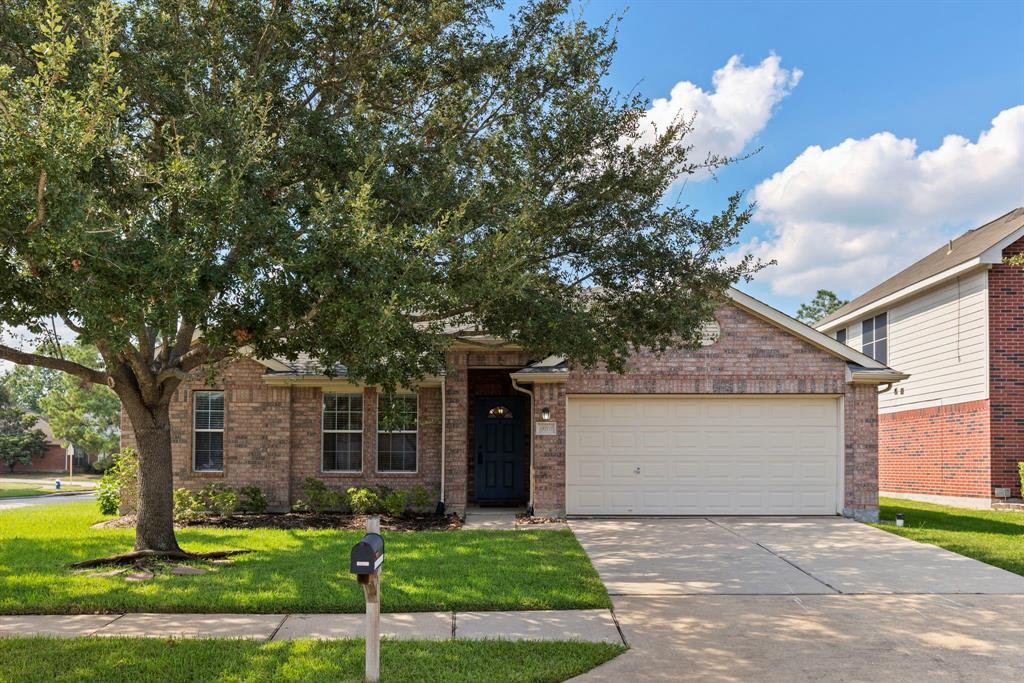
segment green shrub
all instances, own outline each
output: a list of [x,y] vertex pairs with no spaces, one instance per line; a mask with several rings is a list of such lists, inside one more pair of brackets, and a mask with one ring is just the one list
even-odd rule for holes
[[174,506],[174,516],[176,520],[186,521],[195,519],[200,516],[205,512],[203,504],[196,494],[185,488],[179,488],[174,490],[173,494]]
[[127,448],[111,456],[113,462],[105,471],[97,486],[97,500],[101,513],[106,515],[123,514],[133,514],[137,508],[139,492],[138,469],[138,455],[133,449]]
[[240,497],[239,509],[244,512],[259,514],[266,512],[268,506],[268,502],[265,495],[259,487],[252,485],[240,487],[238,492]]
[[350,505],[352,513],[357,514],[371,514],[381,509],[381,501],[379,495],[375,490],[368,488],[360,488],[352,487],[347,490]]
[[115,462],[113,454],[106,454],[101,456],[89,466],[94,472],[102,474],[108,470]]
[[1018,462],[1019,475],[1021,484],[1022,497],[1024,497],[1024,461],[1020,461],[1022,462]]
[[422,513],[428,511],[433,507],[434,501],[434,497],[428,489],[422,485],[418,485],[413,488],[411,496],[411,508]]
[[232,516],[238,508],[239,497],[235,490],[220,483],[212,483],[200,489],[197,496],[204,510],[214,515],[228,517]]
[[408,492],[399,490],[389,490],[379,496],[381,506],[386,513],[395,517],[401,516],[407,511]]
[[315,513],[333,511],[348,512],[350,505],[350,501],[346,495],[329,488],[322,480],[312,477],[308,477],[303,484],[303,491],[305,495],[305,505]]

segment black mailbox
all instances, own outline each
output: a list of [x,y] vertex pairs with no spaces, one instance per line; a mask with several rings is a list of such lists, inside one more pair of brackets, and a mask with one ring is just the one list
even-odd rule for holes
[[379,570],[384,558],[384,540],[378,533],[368,533],[351,548],[351,563],[350,568],[351,572],[360,576],[374,574]]

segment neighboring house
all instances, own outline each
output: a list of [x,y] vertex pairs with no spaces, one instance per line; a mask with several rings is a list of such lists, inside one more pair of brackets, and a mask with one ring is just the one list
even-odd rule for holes
[[859,297],[816,324],[818,329],[912,376],[879,398],[879,429],[880,489],[886,495],[978,507],[990,507],[993,498],[1021,495],[1017,463],[1024,460],[1024,268],[1004,264],[1006,257],[1024,252],[1024,207],[964,234]]
[[46,450],[41,457],[33,458],[29,465],[19,464],[15,466],[15,473],[62,473],[67,471],[68,455],[68,450],[56,439],[50,426],[44,418],[38,417],[33,428],[43,432],[46,438]]
[[[304,361],[238,359],[224,366],[215,385],[199,377],[180,386],[171,406],[174,485],[195,488],[210,482],[261,487],[275,509],[286,509],[301,497],[304,479],[316,476],[339,490],[352,486],[428,487],[453,511],[472,505],[529,505],[538,514],[603,515],[845,515],[861,519],[877,519],[877,385],[898,381],[906,376],[736,290],[729,290],[729,302],[718,311],[703,348],[657,355],[641,352],[630,358],[626,374],[572,367],[558,358],[535,359],[513,346],[483,334],[466,333],[447,354],[445,371],[397,396],[392,431],[378,430],[379,390],[338,377],[326,377]],[[133,431],[122,411],[122,444],[134,446]]]

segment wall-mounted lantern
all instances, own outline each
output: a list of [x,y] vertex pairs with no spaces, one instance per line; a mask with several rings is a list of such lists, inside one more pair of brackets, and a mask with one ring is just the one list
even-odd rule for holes
[[540,417],[542,421],[549,421],[551,418],[551,411],[549,407],[546,406],[541,409],[540,413]]

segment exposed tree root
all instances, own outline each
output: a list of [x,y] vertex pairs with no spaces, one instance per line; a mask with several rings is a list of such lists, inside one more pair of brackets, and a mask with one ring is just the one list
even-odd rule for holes
[[138,564],[145,561],[164,560],[202,560],[223,558],[253,552],[249,550],[227,550],[198,553],[191,553],[183,551],[163,551],[141,550],[122,554],[72,563],[68,566],[78,569],[113,564]]

